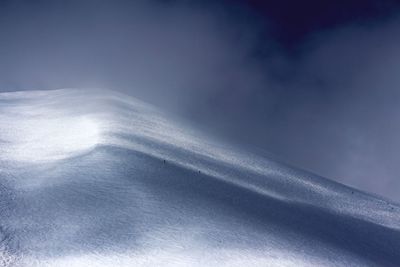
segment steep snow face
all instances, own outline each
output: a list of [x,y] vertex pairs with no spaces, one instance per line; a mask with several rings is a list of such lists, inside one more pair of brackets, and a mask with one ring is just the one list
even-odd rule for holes
[[249,266],[400,266],[400,207],[396,204],[271,160],[233,149],[203,136],[165,115],[155,108],[135,99],[109,91],[65,89],[66,90],[0,93],[0,266]]

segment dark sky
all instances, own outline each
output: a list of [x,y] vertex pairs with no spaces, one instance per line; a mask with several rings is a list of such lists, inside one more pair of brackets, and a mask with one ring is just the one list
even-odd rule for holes
[[272,1],[250,0],[179,1],[169,0],[108,1],[104,0],[74,0],[8,1],[2,0],[0,6],[0,91],[7,91],[77,87],[97,87],[118,90],[142,99],[189,120],[209,132],[263,153],[267,151],[281,160],[341,182],[400,201],[400,140],[400,100],[398,67],[400,63],[400,3],[394,1],[350,0],[346,1],[290,0]]
[[234,0],[239,4],[243,4],[247,6],[272,26],[272,33],[277,40],[287,48],[292,48],[296,46],[309,35],[324,30],[328,30],[337,27],[352,23],[357,23],[366,24],[387,18],[388,16],[395,15],[400,5],[398,1],[390,0],[383,1],[367,0],[346,0],[330,1],[308,0],[299,1],[289,0],[276,1],[254,0]]

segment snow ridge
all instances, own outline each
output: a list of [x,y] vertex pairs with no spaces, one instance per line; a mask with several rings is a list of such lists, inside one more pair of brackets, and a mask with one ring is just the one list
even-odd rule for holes
[[157,266],[400,266],[400,207],[393,202],[356,190],[304,171],[227,146],[200,134],[148,104],[113,91],[86,89],[63,89],[51,91],[33,91],[0,93],[0,184],[6,193],[0,195],[0,266]]

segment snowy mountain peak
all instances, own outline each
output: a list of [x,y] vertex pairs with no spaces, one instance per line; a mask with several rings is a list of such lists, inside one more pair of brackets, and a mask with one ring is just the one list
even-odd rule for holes
[[400,266],[400,207],[393,203],[289,166],[223,145],[200,134],[148,104],[112,91],[75,89],[0,93],[0,265],[11,266],[259,266]]

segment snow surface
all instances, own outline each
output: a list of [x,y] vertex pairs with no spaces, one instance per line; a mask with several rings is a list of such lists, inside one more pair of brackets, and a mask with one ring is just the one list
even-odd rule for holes
[[0,266],[122,266],[386,266],[400,266],[400,207],[396,204],[278,162],[225,146],[172,119],[146,103],[111,91],[65,89],[50,91],[33,91],[0,93]]

